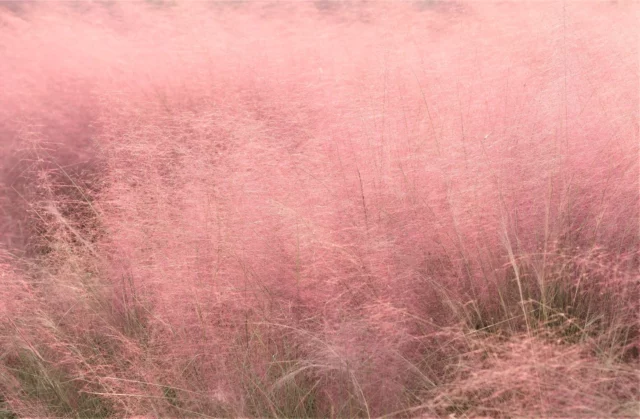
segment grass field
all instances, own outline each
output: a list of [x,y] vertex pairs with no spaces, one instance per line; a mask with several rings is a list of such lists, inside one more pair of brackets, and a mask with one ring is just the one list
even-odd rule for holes
[[464,2],[426,0],[414,2],[317,1],[313,2],[0,2],[0,418],[37,417],[640,417],[640,190],[639,155],[640,41],[638,3],[622,1]]

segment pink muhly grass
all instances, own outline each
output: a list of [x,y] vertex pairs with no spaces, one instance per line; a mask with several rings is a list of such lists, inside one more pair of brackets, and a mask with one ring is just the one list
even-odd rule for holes
[[147,3],[35,3],[0,9],[0,163],[0,337],[0,416],[228,416],[319,417],[424,415],[510,416],[633,415],[638,410],[638,241],[639,237],[638,102],[637,5],[628,2],[502,4],[421,1],[402,4],[319,2],[307,4]]

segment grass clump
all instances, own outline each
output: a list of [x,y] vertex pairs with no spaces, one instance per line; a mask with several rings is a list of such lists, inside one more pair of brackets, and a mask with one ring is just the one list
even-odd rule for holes
[[109,402],[95,395],[83,392],[78,385],[81,381],[74,380],[60,370],[29,350],[21,350],[17,354],[9,355],[5,361],[8,369],[20,383],[20,388],[26,397],[46,406],[50,413],[55,416],[86,418],[103,418],[113,416],[113,411]]

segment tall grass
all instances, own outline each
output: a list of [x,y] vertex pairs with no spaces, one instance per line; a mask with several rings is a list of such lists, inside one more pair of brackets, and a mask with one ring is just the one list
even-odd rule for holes
[[638,414],[639,195],[637,5],[630,3],[484,3],[422,2],[395,4],[347,2],[285,3],[40,3],[0,6],[0,244],[0,417],[170,417],[631,416]]

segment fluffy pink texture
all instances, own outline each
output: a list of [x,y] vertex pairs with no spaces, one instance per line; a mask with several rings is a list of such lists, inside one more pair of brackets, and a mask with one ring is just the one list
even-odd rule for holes
[[[2,13],[0,108],[4,163],[35,131],[39,140],[62,144],[81,160],[99,156],[106,164],[104,185],[96,202],[106,233],[95,245],[114,288],[113,310],[123,310],[128,293],[148,310],[159,352],[171,359],[218,363],[245,324],[269,322],[299,327],[306,318],[322,318],[309,327],[348,359],[380,342],[373,362],[386,365],[390,351],[407,343],[412,329],[398,320],[402,313],[436,317],[445,311],[441,297],[425,297],[419,289],[437,282],[454,299],[492,292],[491,284],[503,281],[509,250],[526,259],[571,248],[600,246],[616,256],[638,250],[638,100],[637,7],[633,4],[550,2],[525,4],[472,2],[455,7],[433,7],[419,12],[410,4],[355,5],[338,14],[320,13],[308,4],[251,4],[230,11],[205,3],[188,3],[158,8],[126,3],[66,7],[42,4],[26,19]],[[397,388],[389,384],[362,388],[366,397],[381,401],[371,409],[384,412],[381,389]],[[384,326],[380,312],[393,313],[396,328]],[[361,336],[349,329],[366,330],[370,322],[380,329]]]

